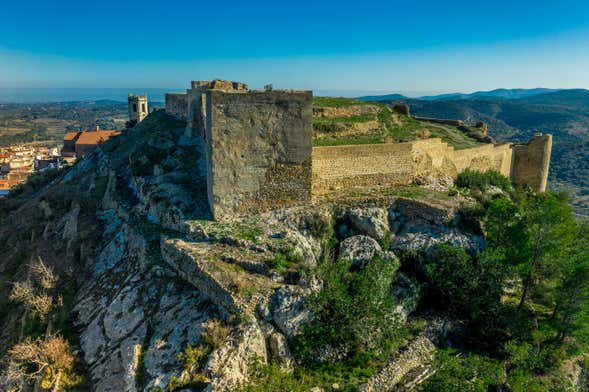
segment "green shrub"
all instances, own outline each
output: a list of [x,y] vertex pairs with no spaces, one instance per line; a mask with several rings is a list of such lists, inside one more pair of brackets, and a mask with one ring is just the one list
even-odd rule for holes
[[425,294],[421,297],[420,308],[433,308],[465,321],[464,325],[470,328],[472,332],[469,340],[464,342],[476,349],[495,350],[499,348],[495,343],[489,344],[495,339],[503,339],[504,321],[501,315],[501,298],[503,291],[503,282],[506,274],[505,269],[498,261],[501,255],[495,254],[493,250],[487,250],[473,257],[467,254],[464,248],[456,247],[449,244],[437,244],[425,257],[424,275],[425,279]]
[[240,389],[241,392],[307,392],[311,390],[315,387],[318,387],[325,391],[350,392],[359,390],[361,385],[371,376],[376,372],[374,370],[365,365],[360,367],[356,367],[339,364],[324,364],[311,367],[297,366],[293,372],[285,372],[283,368],[278,364],[271,364],[265,365],[258,362],[253,366],[251,381]]
[[168,392],[178,391],[183,389],[192,388],[199,390],[204,389],[210,382],[207,376],[201,373],[211,353],[222,345],[229,334],[229,327],[219,321],[210,321],[205,325],[205,329],[197,346],[188,344],[183,352],[179,353],[177,357],[183,364],[185,369],[188,373],[188,377],[180,378],[172,375],[168,388]]
[[461,314],[465,311],[465,306],[470,302],[471,296],[475,289],[477,276],[474,264],[470,257],[463,248],[457,247],[445,243],[436,245],[429,254],[424,269],[426,280],[426,295],[423,299],[430,306],[434,306],[439,309],[447,311],[453,314]]
[[320,274],[324,283],[323,290],[309,299],[309,305],[316,316],[313,321],[304,327],[302,336],[295,343],[295,352],[306,363],[313,362],[318,349],[326,347],[342,348],[355,355],[346,357],[347,362],[366,363],[370,361],[386,358],[392,348],[399,345],[403,331],[396,319],[394,311],[396,305],[390,290],[399,264],[378,257],[352,273],[350,260],[340,259],[334,262],[328,261],[322,265]]
[[483,192],[487,190],[490,186],[494,186],[506,191],[512,190],[511,181],[505,176],[495,170],[488,170],[485,172],[467,169],[459,174],[455,181],[455,185],[458,187],[472,190],[477,189]]
[[304,256],[295,248],[291,248],[287,250],[275,253],[273,257],[266,262],[269,267],[278,270],[284,270],[292,268],[293,266],[301,264],[304,260]]
[[285,254],[281,253],[276,253],[267,263],[270,268],[278,270],[282,270],[290,268],[292,264],[287,258]]
[[477,204],[463,206],[460,210],[460,220],[459,224],[461,229],[472,232],[476,234],[482,234],[482,230],[481,221],[485,217],[486,211],[484,207],[479,203],[475,203]]
[[498,390],[504,383],[504,377],[500,362],[480,355],[459,353],[453,350],[438,350],[436,354],[436,364],[437,372],[423,384],[423,391],[428,392],[452,392],[456,391],[473,392],[484,392]]

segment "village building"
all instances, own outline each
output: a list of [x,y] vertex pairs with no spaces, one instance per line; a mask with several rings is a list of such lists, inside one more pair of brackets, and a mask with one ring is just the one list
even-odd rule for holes
[[62,160],[57,151],[58,148],[19,146],[11,146],[11,147],[0,149],[0,197],[8,194],[10,190],[16,186],[25,182],[32,173],[62,166]]
[[97,126],[95,130],[87,130],[76,132],[69,132],[64,136],[63,143],[63,147],[60,155],[70,162],[75,159],[83,157],[91,151],[98,145],[107,141],[112,137],[120,135],[123,131],[115,130],[102,130]]

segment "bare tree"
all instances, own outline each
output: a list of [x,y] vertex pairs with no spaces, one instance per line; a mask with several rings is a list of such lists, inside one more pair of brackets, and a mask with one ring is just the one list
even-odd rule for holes
[[37,314],[43,321],[51,311],[53,305],[53,301],[52,297],[44,293],[40,293],[33,287],[29,281],[22,282],[18,282],[14,283],[9,299],[13,301],[22,303],[30,310]]
[[51,290],[55,288],[58,278],[54,271],[52,267],[43,262],[43,260],[39,257],[37,262],[31,265],[30,267],[33,279],[45,290]]
[[32,382],[40,378],[46,383],[42,386],[55,392],[60,391],[60,383],[63,372],[73,369],[74,359],[69,344],[64,338],[58,335],[50,335],[43,339],[28,339],[17,344],[8,351],[9,360],[8,373],[8,379],[13,381],[24,380]]
[[29,270],[29,277],[26,281],[14,282],[11,293],[9,297],[12,301],[22,303],[30,310],[38,314],[43,321],[50,312],[54,304],[53,291],[59,279],[51,267],[44,263],[40,257],[37,262],[30,265]]

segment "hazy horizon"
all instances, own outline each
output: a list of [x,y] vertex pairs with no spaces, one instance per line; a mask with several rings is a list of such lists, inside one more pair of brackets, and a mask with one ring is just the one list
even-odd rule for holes
[[[126,103],[127,93],[147,94],[150,102],[163,103],[167,92],[181,92],[184,90],[180,88],[120,87],[104,87],[100,88],[88,87],[70,87],[58,88],[44,87],[40,88],[34,87],[14,87],[10,88],[0,87],[0,103],[6,104],[11,103],[37,103],[70,102],[109,100]],[[490,91],[500,89],[520,89],[520,87],[499,87],[489,90],[453,91],[399,91],[377,90],[312,90],[315,96],[347,97],[351,98],[370,95],[379,95],[400,94],[410,98],[416,98],[448,94],[468,94],[483,91]],[[537,88],[544,88],[557,90],[563,88],[542,86]],[[262,88],[258,86],[250,86],[254,88]]]

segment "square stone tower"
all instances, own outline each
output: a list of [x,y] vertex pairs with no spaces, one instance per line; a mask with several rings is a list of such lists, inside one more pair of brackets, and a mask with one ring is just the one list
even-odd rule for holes
[[216,79],[211,81],[191,81],[191,88],[187,90],[187,112],[186,117],[187,125],[185,133],[187,137],[191,137],[196,136],[205,137],[206,98],[207,91],[212,90],[216,90],[230,92],[245,92],[249,90],[247,84]]
[[132,121],[141,122],[148,114],[148,100],[146,94],[142,95],[136,95],[129,93],[128,96],[128,102],[129,120]]
[[215,219],[229,219],[236,214],[253,213],[271,208],[283,207],[311,199],[312,109],[312,92],[287,90],[251,91],[242,88],[224,89],[212,89],[206,91],[204,102],[206,111],[203,137],[206,151],[208,194],[210,208]]

